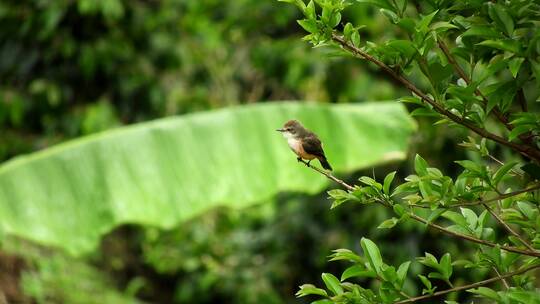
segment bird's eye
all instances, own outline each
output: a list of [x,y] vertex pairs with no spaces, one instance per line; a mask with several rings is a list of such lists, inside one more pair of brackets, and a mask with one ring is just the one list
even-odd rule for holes
[[287,132],[288,131],[292,133],[294,132],[292,128],[287,128]]

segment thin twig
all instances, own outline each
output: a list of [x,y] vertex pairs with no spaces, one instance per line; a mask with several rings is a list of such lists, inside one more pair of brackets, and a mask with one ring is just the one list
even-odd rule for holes
[[499,277],[504,286],[507,291],[510,287],[508,283],[504,277],[503,279],[501,275],[495,266],[492,266],[492,268],[495,272],[497,276],[498,277]]
[[[454,68],[460,77],[469,85],[471,84],[471,80],[465,72],[458,63],[446,45],[443,40],[438,39],[438,45],[446,57],[448,61]],[[512,130],[513,126],[509,124],[508,118],[502,113],[500,111],[496,105],[491,112],[505,125],[508,130]],[[488,103],[487,97],[476,87],[475,93],[482,98],[483,104],[485,107]]]
[[[480,200],[472,202],[458,203],[460,204],[454,204],[447,206],[440,206],[440,207],[449,209],[452,208],[462,207],[467,206],[471,206],[490,203],[511,197],[528,192],[540,189],[540,184],[538,184],[531,187],[517,191],[508,193],[502,194],[494,198],[485,200]],[[430,209],[431,207],[426,205],[422,205],[410,203],[408,206],[427,209]]]
[[[423,218],[411,212],[406,212],[410,217],[420,222],[445,233],[454,236],[473,242],[491,247],[498,247],[506,251],[513,252],[529,256],[540,257],[540,251],[531,251],[509,246],[494,243],[471,236],[454,232],[436,224],[429,222]],[[301,162],[305,164],[305,165],[330,179],[338,183],[350,191],[354,190],[354,187],[335,177],[331,174],[309,164],[309,163],[302,160],[298,160]],[[387,206],[392,206],[388,204]]]
[[540,162],[540,151],[534,147],[511,142],[502,137],[488,131],[487,130],[477,126],[471,121],[456,115],[448,110],[424,93],[409,80],[398,73],[381,61],[370,55],[361,49],[348,42],[341,36],[334,33],[332,36],[332,40],[339,44],[343,48],[359,58],[364,59],[373,63],[386,72],[396,80],[401,83],[414,94],[420,97],[423,101],[432,106],[435,111],[456,123],[461,125],[471,130],[481,136],[513,149],[528,157]]
[[343,186],[345,188],[350,191],[352,191],[355,189],[354,187],[349,185],[342,180],[339,179],[335,177],[331,174],[325,171],[314,166],[312,166],[307,162],[301,159],[300,159],[297,161],[304,163],[307,167],[311,168],[319,173],[324,175],[328,178]]
[[533,251],[537,251],[532,246],[515,231],[501,218],[485,203],[483,205],[486,210],[506,229],[509,233],[513,235],[518,239],[519,239],[521,243],[530,250]]
[[526,99],[523,88],[520,88],[517,93],[517,98],[520,104],[521,108],[523,112],[527,112],[528,110],[527,102]]
[[537,264],[502,275],[474,283],[445,290],[433,293],[434,294],[416,297],[395,302],[393,304],[400,304],[411,303],[428,299],[436,297],[450,293],[474,288],[486,285],[490,283],[494,282],[514,276],[519,275],[540,267],[540,264]]
[[518,195],[524,193],[529,192],[540,189],[540,184],[537,184],[533,186],[525,189],[503,194],[494,198],[486,200],[481,200],[473,202],[462,203],[458,204],[454,204],[448,207],[456,207],[471,206],[489,203],[501,200]]
[[498,247],[503,250],[507,251],[535,257],[540,257],[540,251],[531,251],[509,246],[494,243],[481,239],[472,236],[459,233],[449,230],[439,225],[432,223],[421,217],[413,213],[408,213],[410,217],[433,228],[450,235],[464,239],[472,242],[491,247]]

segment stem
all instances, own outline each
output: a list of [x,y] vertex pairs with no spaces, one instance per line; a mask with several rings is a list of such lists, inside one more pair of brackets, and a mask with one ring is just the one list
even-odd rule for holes
[[426,295],[412,298],[394,302],[394,304],[400,304],[411,303],[432,298],[440,296],[445,294],[474,288],[489,284],[490,283],[502,280],[517,275],[521,274],[540,267],[540,263],[539,265],[535,265],[531,266],[511,272],[505,274],[500,276],[495,277],[478,282],[445,290],[443,291],[436,292],[430,295]]
[[483,205],[490,214],[510,233],[520,240],[521,243],[531,251],[536,251],[532,246],[515,231],[500,217],[485,203]]
[[[471,80],[460,66],[452,55],[445,43],[441,40],[438,40],[439,47],[443,52],[448,60],[452,65],[461,78],[470,86]],[[514,126],[510,124],[507,115],[501,112],[498,106],[495,106],[491,111],[503,124],[510,132],[514,127]],[[517,98],[521,106],[523,111],[526,112],[527,108],[526,100],[522,89],[520,89],[517,94]],[[486,107],[488,103],[487,97],[476,87],[475,94],[481,97],[483,101],[483,106]],[[517,136],[524,142],[531,146],[532,144],[530,137],[526,135],[522,134]]]
[[456,115],[448,110],[424,93],[409,80],[398,73],[384,63],[348,42],[344,40],[344,38],[334,33],[332,36],[332,40],[338,43],[341,47],[350,52],[355,56],[359,58],[364,59],[373,63],[389,74],[413,93],[420,97],[423,101],[432,106],[435,111],[442,115],[447,117],[454,122],[463,126],[471,130],[481,136],[513,149],[528,157],[540,162],[540,150],[533,147],[512,142],[507,141],[506,139],[477,126],[471,121]]
[[[521,194],[539,189],[540,189],[540,184],[539,184],[528,188],[517,191],[504,194],[502,194],[494,198],[485,200],[481,200],[472,202],[468,202],[450,205],[451,206],[441,206],[441,207],[449,209],[450,208],[454,208],[468,206],[472,206],[494,202]],[[430,206],[415,204],[410,203],[412,204],[408,204],[408,206],[420,208],[428,209],[432,208]]]
[[481,239],[472,236],[454,232],[443,227],[439,225],[429,222],[423,218],[413,213],[408,213],[410,217],[433,228],[450,235],[464,239],[472,242],[491,247],[498,247],[503,250],[507,251],[535,257],[540,257],[540,252],[535,250],[531,251],[509,246],[494,243]]
[[[433,223],[429,222],[423,218],[413,213],[409,212],[407,214],[412,218],[420,222],[445,233],[454,236],[480,244],[492,247],[498,247],[506,251],[513,252],[529,256],[540,257],[540,251],[531,251],[509,246],[501,245],[484,240],[471,236],[458,233],[449,230],[443,227]],[[338,183],[348,190],[351,191],[355,189],[354,187],[335,177],[331,174],[311,165],[303,160],[298,160],[304,163],[308,167],[314,170],[332,180]],[[392,205],[382,204],[389,207]]]
[[528,188],[504,194],[501,195],[491,199],[465,203],[455,204],[449,207],[456,207],[471,206],[489,203],[496,201],[497,201],[511,197],[524,193],[540,189],[540,184],[537,184],[533,186]]
[[[438,44],[439,47],[445,55],[450,64],[453,66],[459,76],[469,85],[471,84],[471,80],[465,72],[457,62],[444,42],[439,39]],[[513,126],[509,124],[508,118],[502,113],[500,111],[496,105],[491,111],[505,126],[508,130],[512,130]],[[475,91],[475,94],[481,97],[483,101],[484,108],[488,103],[487,97],[477,88]]]
[[307,162],[301,159],[300,159],[297,161],[304,163],[307,167],[311,168],[319,173],[324,175],[328,178],[341,185],[345,188],[350,191],[352,191],[355,189],[354,187],[349,185],[342,180],[339,179],[335,177],[331,174],[323,170],[316,167],[312,166]]

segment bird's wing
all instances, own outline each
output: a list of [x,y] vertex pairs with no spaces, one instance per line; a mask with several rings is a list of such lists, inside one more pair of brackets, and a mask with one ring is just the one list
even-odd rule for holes
[[321,141],[319,140],[317,136],[313,134],[314,135],[306,136],[306,137],[302,142],[302,146],[305,152],[312,155],[325,157],[324,151],[323,150]]

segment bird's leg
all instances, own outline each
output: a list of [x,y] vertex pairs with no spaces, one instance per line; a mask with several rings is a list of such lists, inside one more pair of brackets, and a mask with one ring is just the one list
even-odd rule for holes
[[302,158],[301,157],[297,157],[297,160],[298,162],[302,162]]
[[310,167],[310,164],[311,160],[308,160],[306,164],[306,166]]

